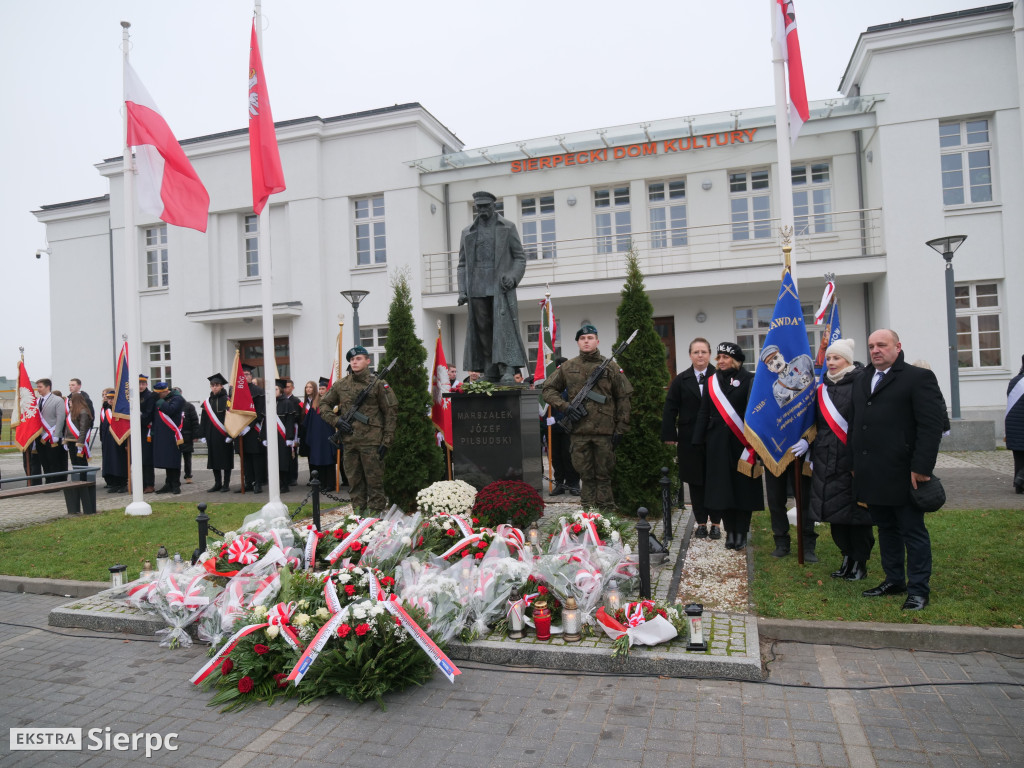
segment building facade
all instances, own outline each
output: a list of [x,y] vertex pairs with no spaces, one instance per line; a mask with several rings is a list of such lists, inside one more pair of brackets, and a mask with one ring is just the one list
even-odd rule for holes
[[[671,372],[685,369],[690,339],[736,340],[754,362],[767,329],[780,278],[778,190],[781,172],[792,178],[795,221],[794,268],[815,349],[822,331],[811,319],[828,274],[836,276],[844,335],[856,338],[858,358],[867,360],[866,337],[873,327],[893,327],[901,333],[908,360],[929,360],[949,400],[943,259],[924,242],[949,233],[969,236],[954,259],[961,396],[965,415],[996,415],[1024,344],[1024,312],[1012,289],[1024,285],[1019,247],[1024,225],[1024,124],[1024,20],[1020,2],[870,28],[860,37],[840,86],[843,97],[815,102],[785,170],[776,161],[774,108],[745,109],[595,130],[470,150],[418,103],[327,119],[311,118],[280,123],[277,133],[289,189],[269,201],[277,367],[298,382],[326,375],[335,355],[339,313],[345,313],[344,347],[352,346],[351,309],[338,292],[355,288],[371,292],[360,307],[360,342],[376,355],[384,350],[391,275],[404,269],[412,281],[418,331],[429,349],[440,323],[448,360],[461,359],[467,314],[457,306],[456,266],[460,231],[472,221],[472,193],[483,189],[498,196],[504,216],[517,223],[530,261],[518,292],[523,336],[535,357],[541,298],[550,293],[568,354],[575,349],[571,333],[586,321],[598,326],[605,351],[616,338],[615,317],[627,249],[636,247]],[[249,195],[247,134],[245,130],[182,142],[211,196],[210,226],[206,235],[139,219],[139,286],[122,285],[122,158],[98,164],[111,190],[104,198],[45,206],[37,212],[50,241],[54,375],[78,376],[95,390],[110,381],[124,323],[123,302],[137,296],[142,316],[143,370],[173,380],[191,400],[202,396],[206,375],[229,366],[236,344],[249,361],[262,362],[259,278],[268,261],[259,251]],[[99,274],[113,285],[109,300],[77,304],[74,297]],[[67,330],[89,327],[88,337]]]

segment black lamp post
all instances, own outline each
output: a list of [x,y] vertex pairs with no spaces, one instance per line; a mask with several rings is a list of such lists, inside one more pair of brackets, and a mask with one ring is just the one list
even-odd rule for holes
[[960,419],[959,372],[956,326],[956,314],[954,288],[954,274],[952,262],[954,253],[966,239],[966,235],[952,235],[929,240],[926,244],[942,255],[946,263],[945,270],[948,346],[952,415],[952,419]]
[[339,293],[352,305],[353,311],[353,346],[360,345],[360,330],[358,308],[363,299],[368,295],[369,291],[365,290],[346,290]]

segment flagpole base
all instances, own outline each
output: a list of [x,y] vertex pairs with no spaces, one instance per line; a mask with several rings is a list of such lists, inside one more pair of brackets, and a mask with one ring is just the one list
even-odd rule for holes
[[261,513],[270,513],[275,516],[288,516],[288,508],[278,497],[270,499],[261,509]]
[[152,508],[149,503],[142,501],[133,502],[125,508],[125,514],[135,516],[147,516],[152,514]]

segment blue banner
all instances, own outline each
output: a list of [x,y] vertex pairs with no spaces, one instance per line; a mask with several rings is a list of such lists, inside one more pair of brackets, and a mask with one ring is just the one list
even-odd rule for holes
[[817,358],[815,362],[816,368],[820,370],[820,381],[825,384],[825,376],[827,373],[827,367],[825,363],[825,356],[828,346],[842,337],[841,332],[839,311],[838,296],[834,295],[832,301]]
[[815,420],[814,404],[816,377],[800,301],[791,273],[788,269],[784,274],[768,333],[761,351],[744,419],[746,436],[766,466],[774,475],[779,476],[794,457],[789,448],[813,431]]

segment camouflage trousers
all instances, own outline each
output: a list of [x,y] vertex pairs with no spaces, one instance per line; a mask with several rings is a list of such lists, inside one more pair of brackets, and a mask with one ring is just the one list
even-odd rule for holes
[[343,453],[343,462],[344,470],[349,482],[351,503],[354,511],[365,509],[380,512],[386,509],[386,497],[383,490],[383,465],[378,455],[378,446],[351,446],[345,445]]
[[616,511],[612,488],[612,471],[615,465],[615,458],[610,435],[577,435],[573,434],[571,438],[571,459],[573,466],[579,474],[581,483],[581,500],[583,508],[597,508],[602,511]]

